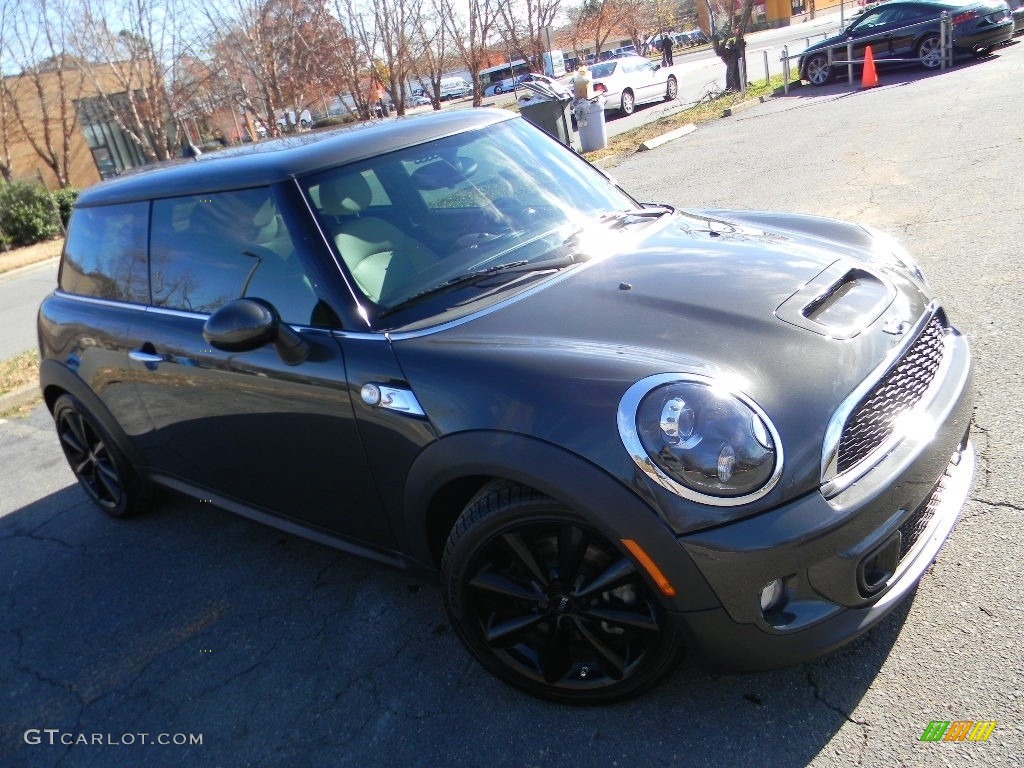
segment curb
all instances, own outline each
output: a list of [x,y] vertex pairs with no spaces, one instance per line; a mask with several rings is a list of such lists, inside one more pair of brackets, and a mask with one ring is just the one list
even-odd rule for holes
[[0,414],[6,413],[29,405],[33,405],[36,401],[41,401],[42,397],[38,384],[29,384],[15,390],[0,395]]
[[756,99],[751,99],[747,101],[741,102],[723,110],[722,115],[723,118],[731,116],[749,109],[765,102],[769,98],[765,96],[761,96]]
[[648,140],[642,143],[639,147],[637,151],[647,151],[679,138],[695,131],[697,125],[690,123],[679,128]]
[[20,267],[0,273],[0,282],[10,279],[13,279],[35,270],[44,268],[51,265],[59,263],[60,255],[24,265]]

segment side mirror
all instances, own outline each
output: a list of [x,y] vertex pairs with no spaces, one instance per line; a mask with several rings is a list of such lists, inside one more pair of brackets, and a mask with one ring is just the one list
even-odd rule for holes
[[254,350],[272,341],[282,361],[289,365],[299,365],[308,357],[309,349],[305,341],[286,324],[282,323],[276,310],[270,303],[260,299],[243,298],[232,301],[216,310],[207,320],[203,328],[203,338],[213,346],[226,352],[242,352]]

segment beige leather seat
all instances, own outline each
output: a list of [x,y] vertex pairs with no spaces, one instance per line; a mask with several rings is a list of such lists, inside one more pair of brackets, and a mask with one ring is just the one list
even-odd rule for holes
[[333,235],[337,249],[360,288],[373,302],[386,301],[390,293],[418,272],[437,261],[437,256],[422,244],[387,221],[376,217],[361,215],[369,207],[372,197],[371,188],[361,173],[331,179],[320,184],[318,192],[320,209],[323,213],[341,220]]

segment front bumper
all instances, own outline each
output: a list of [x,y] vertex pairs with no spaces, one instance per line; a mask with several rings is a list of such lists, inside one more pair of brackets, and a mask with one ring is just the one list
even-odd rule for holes
[[[827,498],[820,492],[811,493],[773,511],[677,539],[721,602],[721,608],[672,614],[693,651],[715,666],[732,670],[757,670],[794,664],[834,650],[876,624],[911,593],[952,531],[969,492],[975,466],[974,450],[967,435],[973,408],[970,354],[965,340],[954,332],[950,343],[949,364],[928,407],[931,428],[901,442],[855,482]],[[778,578],[782,584],[781,597],[766,609],[761,604],[762,589]]]
[[[678,629],[687,641],[689,647],[709,665],[733,672],[758,671],[796,664],[833,651],[864,633],[895,609],[914,589],[951,533],[970,488],[975,462],[973,446],[969,443],[951,463],[932,509],[930,521],[901,565],[898,575],[875,601],[861,607],[848,607],[818,599],[804,600],[804,605],[789,603],[790,608],[804,615],[793,618],[805,627],[774,628],[767,622],[738,623],[724,608],[693,612],[672,614]],[[785,608],[776,615],[784,618]]]

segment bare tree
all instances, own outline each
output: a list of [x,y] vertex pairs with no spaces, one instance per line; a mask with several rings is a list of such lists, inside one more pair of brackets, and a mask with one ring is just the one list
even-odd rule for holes
[[4,78],[0,86],[11,121],[61,187],[69,186],[72,160],[72,139],[79,126],[73,101],[82,95],[84,78],[80,63],[70,53],[70,28],[69,7],[66,0],[24,0],[4,15],[4,51],[21,69],[21,74]]
[[[176,130],[182,106],[189,95],[175,92],[173,85],[187,47],[184,42],[186,7],[183,0],[163,0],[159,8],[147,0],[118,0],[114,6],[109,0],[81,0],[81,10],[76,19],[74,41],[85,71],[106,113],[135,144],[148,161],[166,160],[176,153]],[[112,27],[107,19],[117,19]]]
[[435,0],[435,8],[446,26],[454,46],[471,76],[473,87],[473,107],[479,107],[482,103],[482,92],[479,76],[487,61],[491,39],[499,14],[499,10],[502,0],[468,0],[468,12],[464,15],[456,11],[453,0]]
[[414,39],[414,51],[412,57],[411,77],[419,82],[425,93],[430,92],[434,110],[440,110],[440,86],[441,80],[450,63],[451,55],[450,35],[447,26],[435,15],[429,16],[421,14]]
[[378,36],[380,57],[377,61],[377,77],[386,87],[399,116],[405,113],[406,88],[412,65],[411,55],[414,47],[414,40],[420,24],[420,3],[416,0],[370,0],[374,23]]
[[561,10],[561,0],[509,0],[499,3],[500,28],[512,52],[518,57],[532,62],[537,69],[541,69],[546,46],[542,31],[546,28],[553,25]]
[[335,9],[347,34],[346,46],[347,50],[344,81],[350,97],[354,102],[359,118],[365,120],[371,117],[371,104],[378,98],[378,94],[384,85],[381,74],[383,67],[379,67],[375,59],[379,38],[378,31],[373,19],[365,13],[355,0],[335,0]]
[[338,70],[337,63],[327,61],[344,55],[336,36],[343,31],[327,10],[324,0],[233,0],[222,5],[202,7],[211,31],[212,40],[206,52],[211,70],[230,94],[230,98],[265,125],[269,131],[276,133],[280,119],[290,111],[299,111],[315,104],[326,82],[325,73]]
[[745,33],[749,29],[754,0],[704,0],[707,7],[713,49],[726,65],[726,90],[740,90],[742,85],[741,80],[739,62],[745,55]]
[[[12,168],[11,147],[15,137],[15,132],[13,122],[12,106],[7,88],[3,82],[4,76],[0,71],[0,175],[7,182],[13,181]],[[6,40],[12,9],[8,4],[4,3],[0,8],[0,51],[7,50]]]
[[619,11],[619,0],[586,0],[577,10],[573,20],[585,45],[593,44],[595,57],[599,59],[603,47],[618,21]]

